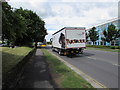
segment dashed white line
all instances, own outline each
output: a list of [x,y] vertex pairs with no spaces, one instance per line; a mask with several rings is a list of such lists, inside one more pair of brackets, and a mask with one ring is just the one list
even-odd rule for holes
[[[98,60],[98,58],[92,57],[86,57],[93,60]],[[115,66],[120,66],[119,64],[118,64],[107,62],[108,63],[109,63]]]
[[119,66],[120,66],[119,64],[114,64],[112,65]]

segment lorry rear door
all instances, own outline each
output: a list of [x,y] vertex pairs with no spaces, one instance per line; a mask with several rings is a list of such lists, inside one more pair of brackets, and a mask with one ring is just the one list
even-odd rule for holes
[[66,27],[66,48],[84,48],[87,46],[85,44],[86,40],[85,33],[85,29],[81,28],[69,28],[67,29]]

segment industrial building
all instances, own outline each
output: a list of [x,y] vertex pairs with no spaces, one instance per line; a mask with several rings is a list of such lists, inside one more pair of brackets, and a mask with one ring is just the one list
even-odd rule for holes
[[[99,36],[97,42],[96,40],[95,45],[104,45],[108,46],[111,45],[120,46],[120,37],[116,39],[116,40],[111,42],[111,44],[108,42],[101,41],[103,40],[100,38],[104,37],[103,32],[104,30],[108,30],[108,26],[112,24],[114,24],[116,27],[116,29],[120,29],[120,18],[114,18],[116,19],[109,20],[103,23],[93,26],[94,27],[96,27],[96,31],[97,31]],[[88,40],[87,44],[93,45],[93,42],[89,40],[91,39],[89,37]],[[91,29],[92,27],[88,29],[87,30],[87,31]]]

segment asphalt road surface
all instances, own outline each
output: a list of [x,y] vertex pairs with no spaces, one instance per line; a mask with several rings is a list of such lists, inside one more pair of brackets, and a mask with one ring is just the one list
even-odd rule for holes
[[77,68],[84,72],[85,73],[99,82],[109,88],[118,88],[118,66],[119,68],[118,59],[118,52],[110,52],[106,51],[94,50],[84,50],[84,54],[80,54],[75,56],[71,58],[66,56],[62,56],[58,55],[58,53],[57,52],[53,52],[50,48],[46,48],[50,51],[55,54],[59,56],[66,61],[73,65]]

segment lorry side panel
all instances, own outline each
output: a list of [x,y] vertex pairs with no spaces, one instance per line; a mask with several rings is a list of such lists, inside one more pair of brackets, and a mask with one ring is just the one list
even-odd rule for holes
[[65,29],[61,30],[62,31],[55,33],[57,34],[53,34],[52,39],[53,39],[52,44],[53,47],[58,48],[65,48]]

